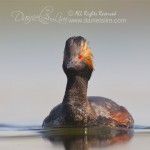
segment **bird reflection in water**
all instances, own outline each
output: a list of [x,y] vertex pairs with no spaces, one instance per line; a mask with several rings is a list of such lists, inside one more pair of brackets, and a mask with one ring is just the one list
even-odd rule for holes
[[104,147],[116,144],[117,143],[123,143],[127,142],[132,138],[134,134],[133,130],[122,129],[106,127],[94,127],[92,128],[58,128],[50,129],[46,131],[44,131],[43,137],[47,139],[52,143],[55,145],[62,145],[64,146],[66,150],[88,150],[92,148],[97,148]]

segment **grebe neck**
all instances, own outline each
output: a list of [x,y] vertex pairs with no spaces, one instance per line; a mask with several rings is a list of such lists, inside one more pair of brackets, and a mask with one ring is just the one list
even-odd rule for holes
[[72,76],[70,77],[69,78],[68,76],[66,89],[63,101],[64,104],[72,102],[70,103],[78,103],[82,104],[88,102],[87,96],[88,80],[86,78],[79,76]]

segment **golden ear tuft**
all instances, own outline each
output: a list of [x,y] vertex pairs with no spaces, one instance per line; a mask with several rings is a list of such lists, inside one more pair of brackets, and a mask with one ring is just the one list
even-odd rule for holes
[[82,42],[81,44],[81,48],[80,52],[83,56],[83,58],[86,63],[89,67],[89,68],[93,70],[94,69],[93,66],[93,58],[92,60],[93,56],[90,50],[91,49],[87,46],[87,42]]

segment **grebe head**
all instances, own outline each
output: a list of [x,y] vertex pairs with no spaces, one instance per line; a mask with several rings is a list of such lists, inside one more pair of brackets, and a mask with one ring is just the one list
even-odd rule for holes
[[67,40],[66,43],[64,51],[63,69],[67,76],[67,77],[74,76],[83,76],[88,78],[88,80],[90,79],[92,71],[93,71],[93,65],[92,54],[89,47],[88,48],[86,39],[80,36],[75,36],[77,37],[72,37]]

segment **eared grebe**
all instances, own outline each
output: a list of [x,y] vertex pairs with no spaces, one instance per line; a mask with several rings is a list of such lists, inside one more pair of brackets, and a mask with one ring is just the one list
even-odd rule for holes
[[88,48],[86,39],[80,36],[72,37],[67,40],[64,51],[63,69],[67,77],[67,84],[65,94],[62,103],[53,108],[48,117],[46,117],[43,123],[43,127],[83,127],[98,126],[102,125],[118,127],[129,128],[133,128],[134,122],[132,117],[128,111],[122,106],[120,106],[111,100],[103,97],[87,97],[87,92],[88,82],[91,76],[93,69],[93,65],[92,54],[89,47]]

